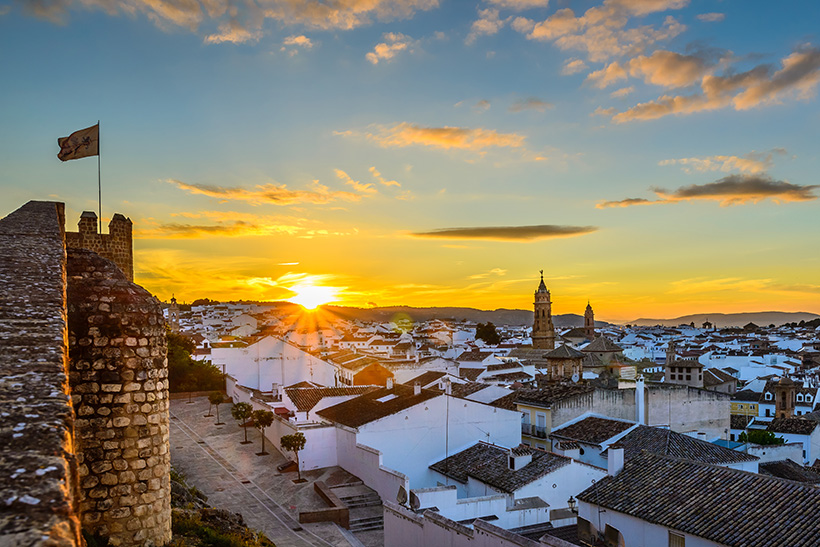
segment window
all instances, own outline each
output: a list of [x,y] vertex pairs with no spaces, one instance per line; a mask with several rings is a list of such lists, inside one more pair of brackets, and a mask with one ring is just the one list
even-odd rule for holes
[[669,547],[685,547],[685,536],[669,531],[668,536],[669,541],[668,543]]
[[772,400],[772,394],[770,392],[766,392],[765,395],[765,400]]
[[767,417],[771,417],[771,410],[767,408],[765,411],[765,416]]

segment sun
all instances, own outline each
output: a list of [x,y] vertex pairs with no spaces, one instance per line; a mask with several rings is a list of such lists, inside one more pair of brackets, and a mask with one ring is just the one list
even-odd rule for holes
[[334,287],[322,286],[306,284],[301,284],[290,287],[290,290],[297,294],[293,297],[289,298],[288,301],[298,304],[308,310],[314,310],[319,306],[335,300],[337,296],[338,288]]

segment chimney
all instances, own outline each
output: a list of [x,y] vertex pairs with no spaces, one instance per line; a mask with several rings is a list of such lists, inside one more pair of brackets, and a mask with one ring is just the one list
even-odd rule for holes
[[445,378],[444,382],[444,391],[446,395],[451,395],[452,393],[452,386],[451,382],[449,378]]
[[419,382],[418,381],[414,383],[414,395],[420,395],[421,393],[421,386]]
[[624,468],[624,448],[615,448],[609,447],[607,458],[608,475],[615,476]]
[[635,402],[636,410],[636,420],[638,424],[645,425],[645,381],[643,375],[639,375],[636,380]]
[[389,389],[393,389],[393,379],[392,377],[388,377],[386,381],[386,388]]
[[272,397],[274,401],[281,401],[280,384],[275,382],[273,383],[272,384]]

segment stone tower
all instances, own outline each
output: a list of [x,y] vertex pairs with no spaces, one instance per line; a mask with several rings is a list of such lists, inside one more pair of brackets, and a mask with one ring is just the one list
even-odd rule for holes
[[676,342],[670,339],[667,345],[666,356],[666,364],[668,365],[676,360]]
[[584,318],[584,335],[588,340],[592,340],[595,336],[594,321],[594,313],[589,301],[585,311]]
[[169,419],[165,326],[160,304],[148,291],[130,282],[116,264],[87,249],[67,248],[67,273],[69,384],[76,419],[74,424],[79,482],[79,509],[84,530],[108,537],[112,546],[141,547],[164,545],[171,540]]
[[179,309],[175,298],[172,294],[168,311],[168,323],[170,330],[174,333],[179,333]]
[[108,226],[109,234],[98,233],[98,217],[93,211],[84,211],[78,223],[78,232],[65,232],[66,247],[87,249],[95,252],[101,256],[110,260],[117,265],[129,281],[133,282],[133,255],[132,232],[132,221],[119,213],[114,214]]
[[534,295],[534,321],[532,335],[533,349],[544,349],[551,350],[555,348],[555,333],[552,319],[550,293],[544,282],[542,269],[540,284]]
[[775,417],[782,418],[790,418],[794,416],[796,395],[798,387],[796,383],[786,376],[783,376],[779,381],[771,386],[774,395],[775,409]]

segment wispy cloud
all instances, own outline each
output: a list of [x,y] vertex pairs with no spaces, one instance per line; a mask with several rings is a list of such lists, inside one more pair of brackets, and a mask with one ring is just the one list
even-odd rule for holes
[[757,203],[769,198],[776,203],[797,202],[814,200],[819,198],[814,192],[820,185],[798,185],[783,181],[775,180],[764,174],[733,174],[711,183],[685,186],[673,191],[658,188],[652,189],[659,199],[630,198],[617,201],[604,201],[597,204],[596,208],[626,207],[636,205],[649,205],[694,200],[702,200],[717,201],[723,206]]
[[517,11],[535,8],[547,8],[550,0],[489,0],[490,3],[501,8],[509,9]]
[[712,12],[708,13],[698,14],[697,17],[700,21],[707,22],[722,22],[725,18],[725,14],[717,12]]
[[584,71],[588,68],[586,64],[583,60],[577,59],[568,59],[564,64],[562,71],[562,75],[571,75],[579,73]]
[[744,110],[768,104],[779,103],[786,99],[804,100],[812,97],[820,80],[820,50],[814,47],[807,47],[793,53],[781,60],[781,68],[775,71],[768,65],[760,65],[745,72],[720,76],[708,74],[701,80],[701,92],[690,95],[664,95],[655,100],[639,104],[623,112],[615,114],[612,119],[615,123],[620,123],[638,120],[652,120],[671,115],[683,115],[732,107],[736,110]]
[[[446,150],[456,149],[477,152],[482,152],[490,148],[520,148],[524,146],[525,136],[512,133],[501,133],[491,129],[456,127],[425,127],[409,123],[404,122],[389,126],[371,126],[372,130],[363,134],[365,138],[385,148],[416,146],[424,146]],[[348,131],[334,133],[348,137],[361,135],[360,133]]]
[[553,104],[536,97],[528,97],[528,98],[516,100],[508,109],[512,112],[521,112],[525,110],[534,110],[540,112],[544,112],[548,109],[553,107]]
[[346,184],[352,187],[357,192],[363,194],[377,194],[378,190],[370,183],[362,183],[359,181],[353,180],[345,171],[338,169],[334,169],[336,176]]
[[661,27],[643,26],[628,26],[630,19],[664,11],[680,9],[688,5],[689,0],[605,0],[602,5],[590,8],[583,15],[577,16],[571,8],[562,8],[546,19],[539,22],[521,17],[513,21],[513,28],[526,35],[528,39],[554,42],[560,49],[584,51],[592,62],[603,62],[611,58],[631,54],[639,53],[656,42],[671,39],[683,32],[687,28],[668,15]]
[[481,273],[468,276],[468,279],[483,279],[494,275],[497,276],[503,276],[507,274],[507,270],[499,268],[494,268],[486,272]]
[[412,17],[416,12],[436,8],[439,0],[349,0],[329,2],[322,0],[252,0],[237,3],[230,0],[93,0],[38,0],[24,3],[26,10],[35,15],[57,22],[64,20],[68,12],[77,9],[98,9],[113,15],[128,15],[143,14],[160,28],[181,27],[196,31],[207,22],[219,27],[219,33],[206,36],[206,40],[212,43],[239,42],[259,39],[266,20],[272,20],[281,25],[330,30],[335,29],[348,30],[372,24],[376,20],[384,22]]
[[738,171],[750,173],[760,173],[772,168],[774,155],[784,155],[788,152],[780,147],[764,153],[753,151],[743,156],[727,155],[716,155],[704,157],[696,157],[661,160],[659,166],[681,165],[683,171],[687,173],[713,171]]
[[285,52],[292,57],[298,54],[300,50],[311,50],[315,45],[311,39],[304,35],[292,35],[284,38],[280,51]]
[[403,34],[390,32],[383,34],[383,42],[377,44],[372,52],[367,53],[365,57],[370,62],[375,65],[382,61],[390,61],[399,53],[405,51],[411,52],[415,42],[409,37]]
[[192,194],[203,195],[225,201],[244,201],[252,205],[269,204],[280,205],[307,204],[323,204],[338,200],[345,201],[359,201],[364,195],[347,191],[333,190],[317,181],[311,183],[308,190],[291,190],[284,184],[271,184],[257,185],[250,189],[238,187],[227,187],[212,185],[189,183],[169,178],[166,182],[170,183]]
[[386,180],[382,175],[376,168],[377,167],[373,166],[369,168],[369,170],[373,177],[381,184],[387,186],[392,186],[401,187],[400,183],[394,180]]
[[492,226],[476,227],[446,228],[423,232],[414,232],[410,234],[415,237],[428,238],[451,239],[500,240],[507,241],[530,241],[547,238],[569,237],[587,234],[599,230],[593,226],[540,225],[530,226]]

